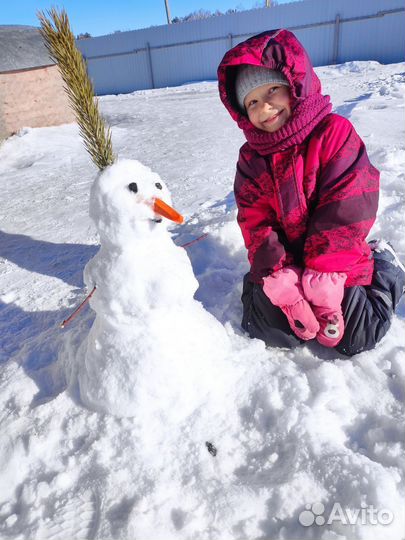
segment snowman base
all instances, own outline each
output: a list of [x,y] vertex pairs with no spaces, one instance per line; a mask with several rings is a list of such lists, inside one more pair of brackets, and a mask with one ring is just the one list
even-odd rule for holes
[[[119,417],[135,417],[147,408],[150,412],[170,421],[180,422],[208,401],[220,405],[230,381],[236,373],[229,358],[229,341],[224,327],[203,309],[202,305],[194,301],[181,315],[178,311],[174,317],[157,310],[154,321],[149,320],[155,327],[162,328],[162,332],[150,336],[140,320],[137,326],[120,324],[118,328],[105,319],[96,318],[86,340],[82,345],[78,357],[82,359],[80,363],[78,377],[81,401],[89,409]],[[183,323],[186,329],[189,317],[195,322],[200,320],[198,341],[202,347],[196,347],[196,335],[187,334],[173,342],[179,324]]]

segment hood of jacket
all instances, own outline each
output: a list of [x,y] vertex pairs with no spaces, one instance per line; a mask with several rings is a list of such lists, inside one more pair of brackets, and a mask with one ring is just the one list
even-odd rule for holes
[[[284,29],[278,29],[265,32],[249,39],[237,45],[226,53],[218,68],[218,81],[220,98],[232,117],[243,131],[249,144],[261,155],[284,150],[295,144],[302,142],[322,119],[331,112],[332,107],[329,96],[323,96],[321,92],[321,83],[304,48],[292,32]],[[238,67],[242,64],[247,64],[266,67],[273,70],[281,71],[289,82],[292,101],[291,115],[287,122],[276,132],[271,133],[255,128],[246,115],[240,109],[237,103],[235,91],[235,80]]]

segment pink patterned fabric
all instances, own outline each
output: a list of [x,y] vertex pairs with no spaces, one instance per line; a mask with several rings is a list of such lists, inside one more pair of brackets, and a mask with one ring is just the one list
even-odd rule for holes
[[329,273],[317,272],[306,268],[302,276],[302,286],[305,297],[310,303],[317,320],[320,326],[319,332],[317,334],[317,340],[323,345],[327,347],[335,347],[340,341],[344,334],[344,322],[341,305],[344,293],[344,285],[347,278],[346,274],[335,272]]
[[319,325],[315,316],[308,302],[304,297],[301,282],[301,278],[302,270],[297,267],[290,266],[282,269],[263,279],[263,291],[272,303],[274,305],[279,307],[287,317],[290,326],[294,333],[301,339],[305,340],[314,339],[319,330]]
[[[225,55],[218,69],[218,76],[220,97],[231,116],[245,133],[247,141],[240,150],[234,187],[235,197],[238,208],[238,220],[248,253],[251,280],[262,284],[263,277],[293,263],[321,272],[344,272],[347,276],[346,287],[371,284],[374,264],[366,238],[376,218],[379,190],[379,172],[371,165],[363,142],[350,122],[342,116],[330,113],[329,97],[321,95],[321,84],[303,47],[290,31],[282,29],[263,33],[237,45]],[[256,129],[238,107],[235,96],[234,85],[237,69],[240,64],[252,64],[282,71],[290,84],[292,99],[292,114],[288,122],[273,134]]]

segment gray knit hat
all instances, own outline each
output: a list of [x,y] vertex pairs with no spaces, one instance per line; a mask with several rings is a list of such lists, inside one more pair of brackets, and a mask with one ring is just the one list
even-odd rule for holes
[[263,66],[241,65],[238,69],[235,84],[235,88],[237,101],[242,111],[245,111],[244,102],[245,97],[254,89],[267,84],[279,84],[289,86],[289,84],[283,73],[279,71],[269,69]]

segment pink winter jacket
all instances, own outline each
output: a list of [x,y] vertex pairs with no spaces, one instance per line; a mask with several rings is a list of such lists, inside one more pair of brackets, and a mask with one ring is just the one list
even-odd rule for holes
[[[238,212],[238,220],[248,252],[252,280],[260,283],[264,277],[286,265],[297,264],[321,272],[343,272],[348,275],[345,287],[370,284],[373,271],[373,262],[370,249],[365,239],[376,218],[379,189],[379,172],[370,164],[364,144],[349,121],[342,116],[332,114],[328,96],[322,96],[320,82],[303,47],[291,32],[283,29],[264,33],[236,46],[225,55],[218,69],[220,97],[233,118],[243,130],[248,141],[240,150],[234,189]],[[289,81],[292,95],[292,113],[288,122],[273,134],[256,129],[237,105],[234,92],[235,69],[241,64],[261,65],[282,71]]]

